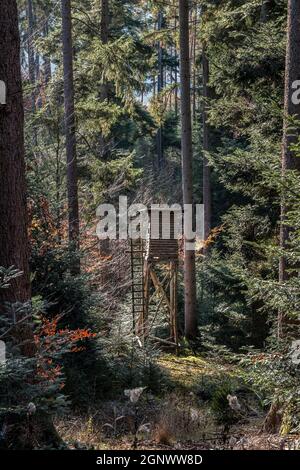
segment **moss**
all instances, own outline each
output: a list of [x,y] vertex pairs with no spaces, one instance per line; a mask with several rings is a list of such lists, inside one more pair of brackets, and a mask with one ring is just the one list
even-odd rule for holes
[[182,389],[187,389],[190,391],[197,391],[201,377],[206,376],[214,376],[219,377],[221,373],[233,377],[238,375],[238,371],[235,369],[209,360],[196,356],[191,355],[182,357],[170,354],[165,354],[159,358],[158,363],[163,370],[165,374],[173,384]]

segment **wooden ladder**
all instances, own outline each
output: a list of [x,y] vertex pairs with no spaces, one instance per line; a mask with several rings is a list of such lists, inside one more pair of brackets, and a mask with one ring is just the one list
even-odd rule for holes
[[144,246],[143,241],[141,238],[137,240],[131,240],[131,263],[132,285],[132,302],[133,324],[133,331],[136,332],[136,327],[138,322],[143,321],[144,315],[144,250]]

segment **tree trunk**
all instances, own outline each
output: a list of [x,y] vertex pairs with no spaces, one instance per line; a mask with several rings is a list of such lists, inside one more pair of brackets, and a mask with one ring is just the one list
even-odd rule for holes
[[[157,92],[159,96],[164,87],[164,78],[163,55],[163,50],[162,45],[160,39],[158,42],[158,73]],[[163,130],[161,124],[157,133],[156,139],[157,149],[157,161],[158,169],[161,169],[163,165]],[[159,12],[158,17],[158,31],[161,31],[163,22],[163,16],[162,12]]]
[[[109,0],[101,0],[101,22],[100,29],[101,27],[100,35],[102,44],[107,44],[109,39]],[[100,155],[101,159],[107,161],[110,157],[110,145],[108,140],[105,136],[101,134],[100,137]],[[109,83],[105,82],[100,87],[100,100],[103,102],[109,99]]]
[[197,80],[197,66],[196,62],[197,44],[197,29],[198,13],[197,6],[195,6],[195,10],[194,14],[191,14],[192,33],[191,38],[192,36],[191,43],[191,52],[192,74],[192,112],[193,122],[197,121],[196,120],[196,111],[197,113],[196,104],[197,88],[196,84]]
[[[38,82],[40,78],[40,55],[38,49],[35,54],[35,81]],[[38,18],[36,5],[34,2],[32,7],[33,11],[33,15],[34,25],[37,25],[38,23]]]
[[35,71],[36,71],[35,56],[33,44],[34,26],[34,20],[33,7],[32,0],[27,0],[27,5],[28,27],[28,42],[27,40],[28,48],[28,57],[29,79],[30,83],[32,87],[31,96],[31,102],[32,112],[34,113],[36,109],[35,102],[35,81],[36,76]]
[[[29,272],[26,197],[25,167],[24,158],[24,118],[20,59],[20,43],[17,4],[16,0],[1,0],[0,29],[0,80],[4,81],[7,87],[7,105],[0,105],[0,218],[1,222],[0,237],[0,266],[7,268],[13,266],[22,272],[21,276],[13,280],[7,289],[0,289],[0,313],[5,309],[5,303],[25,303],[30,301],[31,295]],[[56,445],[59,440],[51,421],[46,417],[38,413],[32,418],[32,433],[28,429],[28,418],[8,412],[1,416],[0,428],[8,430],[1,438],[0,449],[33,448],[37,441],[42,445]],[[15,327],[9,334],[15,338],[21,345],[21,353],[27,357],[33,357],[36,352],[32,330],[28,321]],[[14,321],[22,321],[24,313],[21,313]]]
[[107,44],[108,43],[109,33],[109,0],[101,0],[101,40],[103,44]]
[[[206,241],[209,236],[211,231],[211,171],[208,162],[206,154],[209,150],[210,143],[209,140],[209,126],[207,121],[208,119],[207,110],[208,112],[208,100],[210,96],[210,92],[208,84],[209,80],[209,63],[204,49],[202,54],[203,74],[203,101],[204,99],[203,108],[203,193],[204,215],[204,236]],[[207,249],[204,249],[204,253],[207,253]]]
[[[175,44],[175,111],[176,119],[178,116],[178,62],[178,53],[176,43]],[[177,33],[177,19],[175,16],[174,24],[175,36]]]
[[[45,83],[48,84],[51,79],[52,74],[51,67],[51,60],[49,56],[48,55],[44,55],[43,60],[43,64]],[[47,38],[49,34],[49,27],[48,20],[46,20],[44,28],[43,33],[44,38]]]
[[[286,58],[285,87],[284,121],[283,134],[282,159],[282,173],[284,177],[287,170],[296,170],[300,171],[300,160],[291,149],[291,145],[297,141],[298,137],[293,131],[289,131],[289,126],[291,115],[300,120],[300,105],[292,98],[295,91],[293,87],[293,83],[300,79],[300,24],[300,4],[299,0],[288,0],[288,7],[287,43]],[[288,210],[285,201],[282,199],[281,216],[281,222],[280,245],[282,249],[286,249],[289,241],[291,228],[284,224]],[[287,262],[284,256],[280,259],[279,274],[279,281],[283,282],[288,279]],[[284,318],[284,313],[280,311],[278,321],[278,333],[281,337]]]
[[[75,110],[74,101],[73,55],[72,27],[71,10],[71,0],[61,0],[62,24],[63,55],[64,77],[64,95],[65,117],[66,148],[67,164],[67,179],[68,201],[69,225],[69,241],[71,250],[79,250],[79,214],[78,191],[77,163],[76,146]],[[72,273],[76,275],[80,273],[80,262],[76,256],[72,268]]]
[[266,22],[270,19],[269,18],[272,8],[272,4],[275,3],[271,0],[263,0],[260,17],[261,22],[265,23]]
[[[192,143],[191,100],[190,81],[191,77],[189,55],[189,5],[187,0],[179,0],[180,45],[180,66],[181,88],[181,112],[182,134],[182,163],[183,185],[183,198],[184,204],[193,205],[193,170],[192,163],[193,158]],[[184,254],[184,276],[185,298],[185,334],[187,338],[192,339],[197,336],[196,286],[195,251],[189,249],[189,244],[195,240],[187,240],[185,235]]]
[[[101,40],[102,44],[107,44],[109,40],[109,0],[101,0]],[[101,133],[100,140],[100,145],[101,159],[105,161],[109,160],[110,154],[110,145],[108,140]],[[110,241],[108,238],[104,240],[100,240],[99,246],[101,257],[105,259],[110,256]],[[108,100],[109,96],[109,83],[102,83],[100,90],[100,97],[101,101]],[[101,280],[103,285],[106,281],[107,283],[108,270],[107,266],[103,266]]]
[[0,302],[6,301],[13,302],[27,302],[30,298],[30,289],[28,259],[27,221],[26,204],[26,194],[23,126],[24,122],[20,60],[20,43],[18,27],[18,18],[16,1],[8,0],[2,0],[1,4],[0,27],[0,41],[2,45],[0,49],[0,79],[4,81],[7,87],[7,105],[0,105],[0,218],[1,222],[0,237],[0,266],[7,268],[13,265],[24,274],[13,281],[10,288],[0,290]]

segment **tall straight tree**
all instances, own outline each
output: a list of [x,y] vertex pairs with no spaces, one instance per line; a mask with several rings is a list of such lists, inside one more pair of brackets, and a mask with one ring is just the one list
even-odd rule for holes
[[[67,165],[67,182],[68,200],[69,228],[69,243],[72,250],[79,250],[79,214],[78,191],[77,161],[76,146],[75,110],[74,99],[73,55],[72,25],[71,12],[71,0],[61,0],[62,26],[63,54],[64,80],[64,96],[65,118],[66,149]],[[72,266],[72,273],[77,275],[80,271],[80,263],[77,257]]]
[[[191,84],[190,56],[189,51],[189,0],[179,0],[180,49],[180,84],[181,101],[182,163],[183,193],[183,200],[184,204],[193,205],[193,160],[192,137],[191,100],[191,92],[190,88]],[[184,246],[184,277],[185,299],[185,334],[188,339],[194,339],[197,335],[196,286],[195,251],[190,249],[195,240],[188,240],[185,235]]]
[[[282,171],[283,177],[288,170],[295,170],[300,171],[300,159],[296,157],[290,146],[297,141],[298,137],[294,132],[289,130],[290,118],[294,117],[300,120],[300,105],[299,100],[295,100],[293,96],[295,92],[295,85],[300,79],[300,0],[288,0],[288,7],[287,41],[286,60],[285,85],[284,122],[283,135],[282,158]],[[284,249],[288,246],[291,230],[285,223],[288,207],[283,199],[281,210],[281,229],[280,240],[281,248]],[[288,277],[288,264],[286,259],[283,255],[280,260],[279,275],[280,282],[284,282]],[[279,312],[278,329],[279,337],[282,333],[282,328],[284,320],[284,312]]]
[[[100,29],[101,27],[100,35],[102,44],[107,44],[109,40],[109,21],[110,5],[109,0],[101,0],[101,22]],[[110,144],[109,140],[101,132],[100,139],[100,150],[101,160],[108,161],[110,157]],[[105,258],[109,256],[110,252],[110,241],[108,237],[107,239],[101,240],[99,245],[100,251],[101,256]],[[110,85],[106,80],[100,87],[100,98],[102,102],[109,100],[109,91]],[[103,266],[102,273],[102,282],[105,283],[106,281],[107,271]]]
[[27,8],[28,30],[28,38],[27,42],[28,50],[28,62],[29,78],[30,84],[32,88],[31,95],[31,102],[32,112],[35,112],[36,108],[35,99],[35,90],[36,72],[35,55],[33,43],[34,29],[34,18],[33,5],[32,0],[27,0]]
[[9,288],[0,290],[0,305],[5,301],[12,302],[27,302],[30,298],[30,290],[28,253],[25,170],[24,157],[24,136],[23,132],[24,120],[20,58],[20,44],[18,24],[17,4],[15,0],[1,0],[0,31],[0,80],[4,82],[7,88],[7,94],[6,105],[0,105],[0,218],[1,222],[0,235],[0,266],[7,268],[13,266],[23,272],[22,276],[15,279]]
[[109,0],[101,0],[101,40],[104,45],[108,42],[109,32]]
[[175,72],[174,76],[175,88],[175,95],[174,99],[175,103],[175,110],[174,108],[176,118],[178,118],[178,54],[176,41],[177,29],[177,12],[175,12],[174,26],[175,40],[174,61],[175,59]]
[[[157,94],[161,93],[164,87],[164,78],[163,55],[163,49],[161,40],[159,38],[158,45],[158,67],[157,90]],[[162,168],[163,164],[164,155],[163,154],[163,129],[161,124],[157,133],[156,139],[157,151],[157,159],[158,169]],[[162,31],[163,21],[163,14],[161,10],[158,14],[158,18],[157,27],[158,31]]]
[[[46,84],[48,84],[51,79],[52,74],[51,65],[51,59],[46,53],[43,57],[43,69],[45,81]],[[45,24],[43,30],[43,37],[46,39],[48,37],[49,33],[49,22],[48,17],[45,21]]]
[[[16,0],[1,0],[0,31],[0,80],[6,84],[7,89],[6,104],[0,106],[0,218],[1,222],[0,233],[0,266],[6,268],[13,266],[23,273],[14,279],[6,289],[0,289],[0,314],[2,314],[7,304],[24,303],[30,302],[31,294],[29,267],[26,198],[25,164],[24,159],[24,117],[20,58],[20,39],[18,25],[18,13]],[[58,441],[52,422],[37,412],[31,421],[29,432],[28,416],[23,417],[18,413],[8,413],[1,416],[2,429],[6,430],[1,437],[1,448],[16,448],[33,449],[38,441],[41,446],[52,445]],[[15,320],[17,325],[6,333],[12,336],[18,341],[22,354],[27,357],[34,357],[36,350],[32,328],[29,323],[25,321],[23,309],[17,309],[18,314]]]
[[[210,96],[209,81],[209,65],[204,46],[202,54],[203,80],[203,101],[204,99],[203,108],[203,193],[204,215],[204,236],[206,241],[211,231],[211,173],[206,154],[209,150],[210,141],[209,140],[209,136],[208,113],[208,100]],[[207,252],[206,248],[203,252]]]
[[[100,35],[102,44],[107,44],[109,39],[109,0],[101,0],[101,22],[100,29],[101,27]],[[110,146],[107,138],[101,133],[100,138],[100,150],[101,158],[108,161],[110,154]],[[102,102],[108,100],[109,96],[109,82],[104,82],[100,88],[100,98]]]

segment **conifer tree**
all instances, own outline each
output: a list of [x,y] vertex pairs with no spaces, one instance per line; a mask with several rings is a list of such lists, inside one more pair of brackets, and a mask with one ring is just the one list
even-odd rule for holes
[[[183,197],[184,204],[193,205],[193,160],[192,137],[191,98],[191,93],[190,89],[191,81],[189,48],[189,3],[185,0],[179,0],[180,47],[180,81],[181,85],[180,90],[181,103],[182,161]],[[184,277],[185,299],[185,334],[188,339],[194,339],[197,335],[196,287],[195,250],[189,249],[195,240],[187,240],[185,237],[184,256]]]
[[0,79],[6,84],[6,105],[0,105],[0,218],[1,222],[0,239],[0,266],[7,268],[13,266],[22,272],[21,276],[14,279],[9,288],[0,290],[0,299],[3,309],[3,301],[16,302],[26,302],[30,300],[30,290],[28,256],[27,220],[26,201],[25,165],[24,160],[24,118],[20,61],[20,42],[18,28],[18,20],[17,5],[15,0],[3,0],[1,4],[0,27],[0,37],[2,46],[0,50]]
[[[64,96],[65,118],[66,151],[67,167],[67,181],[68,203],[68,210],[69,222],[68,220],[69,241],[71,250],[78,250],[79,246],[79,213],[78,190],[77,162],[76,143],[76,134],[74,92],[73,61],[73,48],[72,29],[71,6],[71,0],[61,0],[62,26],[63,56],[64,82]],[[80,265],[77,256],[73,263],[72,272],[77,275],[80,271]]]
[[[283,176],[290,170],[300,171],[300,160],[292,149],[292,145],[296,143],[299,136],[291,126],[291,118],[300,120],[300,103],[295,94],[295,87],[299,89],[300,69],[300,30],[299,26],[300,12],[300,2],[296,0],[288,0],[287,44],[286,55],[285,82],[284,119],[282,155],[282,172]],[[281,222],[280,245],[283,250],[288,247],[291,229],[286,223],[286,216],[289,209],[283,198],[281,209]],[[291,273],[289,273],[289,267],[286,259],[283,255],[280,260],[279,275],[280,282],[286,281]],[[284,312],[280,311],[278,321],[278,334],[281,335],[282,331]]]

